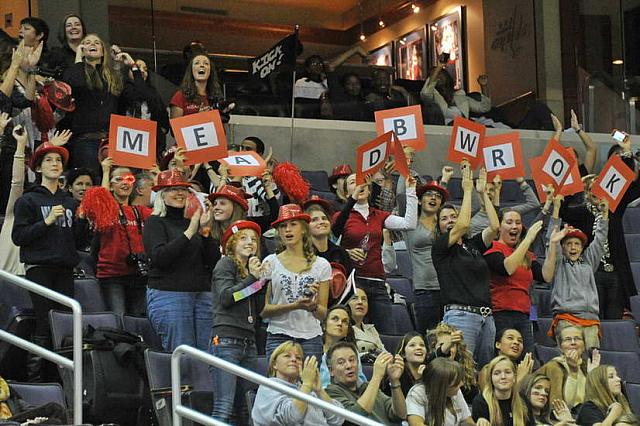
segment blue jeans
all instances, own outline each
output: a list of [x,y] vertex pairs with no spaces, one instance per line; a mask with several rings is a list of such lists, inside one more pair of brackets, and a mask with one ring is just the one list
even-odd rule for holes
[[323,347],[322,336],[317,336],[310,339],[302,339],[294,338],[288,335],[267,333],[266,349],[266,356],[269,361],[271,355],[278,346],[283,343],[289,341],[294,341],[302,346],[304,354],[304,357],[316,356],[316,358],[320,363],[323,353]]
[[519,331],[523,337],[523,355],[529,352],[533,354],[534,347],[533,326],[528,314],[515,311],[500,311],[493,313],[496,331],[499,332],[504,329],[514,329]]
[[108,309],[119,315],[124,314],[138,316],[145,316],[146,310],[146,304],[145,300],[146,294],[146,279],[140,278],[134,275],[127,275],[129,276],[111,277],[100,279],[101,290]]
[[356,278],[356,285],[363,290],[367,296],[368,300],[368,307],[367,322],[375,325],[377,331],[381,334],[395,334],[395,329],[393,325],[393,321],[390,321],[393,315],[392,304],[389,295],[383,282],[373,281],[361,278]]
[[415,290],[415,296],[414,311],[415,315],[414,319],[417,331],[424,335],[428,329],[429,330],[435,328],[442,318],[442,311],[443,309],[440,292],[439,290]]
[[211,335],[212,317],[211,311],[212,307],[211,292],[189,292],[167,291],[152,289],[147,289],[147,310],[149,319],[160,338],[165,351],[172,352],[177,346],[184,344],[192,346],[204,351],[208,350]]
[[[246,393],[251,387],[250,383],[230,373],[218,368],[210,367],[213,380],[213,392],[214,396],[212,418],[228,423],[231,419],[235,420],[232,424],[245,424],[249,415],[245,397]],[[244,339],[224,337],[220,337],[217,345],[210,344],[209,352],[219,358],[247,369],[255,371],[257,351],[255,341]]]
[[479,370],[494,357],[495,331],[496,332],[493,316],[482,317],[482,315],[465,311],[455,309],[445,312],[443,319],[444,322],[461,330],[463,334],[463,339],[466,344],[468,349],[473,354]]

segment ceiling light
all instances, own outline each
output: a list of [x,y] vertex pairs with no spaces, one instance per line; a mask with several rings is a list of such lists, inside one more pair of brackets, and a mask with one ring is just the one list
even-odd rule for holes
[[365,41],[366,39],[366,37],[364,33],[361,33],[359,37],[361,41]]
[[622,65],[624,63],[622,59],[616,59],[612,61],[612,64],[617,65]]
[[381,18],[378,22],[379,27],[383,28],[385,25],[385,23]]
[[413,3],[412,3],[411,7],[413,11],[413,13],[418,13],[420,12],[420,8],[415,2]]

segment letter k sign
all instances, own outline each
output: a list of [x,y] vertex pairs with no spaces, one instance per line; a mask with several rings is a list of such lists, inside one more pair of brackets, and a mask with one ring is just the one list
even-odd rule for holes
[[606,163],[597,179],[594,182],[592,186],[592,193],[599,198],[606,198],[609,202],[609,208],[614,213],[624,196],[635,176],[635,172],[628,167],[620,158],[618,155],[613,155]]

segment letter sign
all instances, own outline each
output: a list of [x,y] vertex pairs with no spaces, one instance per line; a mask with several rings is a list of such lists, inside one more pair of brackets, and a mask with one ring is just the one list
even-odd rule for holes
[[379,169],[383,167],[392,149],[391,144],[392,144],[393,132],[390,131],[358,147],[356,151],[356,184],[359,185],[365,183],[366,177],[375,174]]
[[176,139],[177,145],[185,149],[186,159],[185,164],[189,165],[216,160],[227,156],[227,151],[226,138],[223,125],[218,110],[210,110],[194,114],[188,115],[169,120]]
[[524,163],[522,158],[520,141],[518,131],[508,133],[485,137],[482,152],[483,157],[488,179],[493,179],[494,175],[499,175],[503,179],[514,179],[525,176]]
[[376,132],[379,136],[391,131],[395,133],[399,141],[405,146],[412,146],[417,152],[426,149],[426,138],[424,132],[421,107],[419,104],[411,106],[385,110],[375,111]]
[[125,166],[144,169],[151,169],[156,161],[156,131],[157,125],[155,121],[141,119],[112,114],[110,119],[109,140],[109,154],[115,164]]
[[546,148],[542,156],[543,160],[542,165],[543,180],[545,180],[553,185],[557,193],[564,184],[567,178],[570,176],[571,170],[576,161],[575,157],[570,153],[555,139],[551,139]]
[[450,140],[448,155],[448,160],[454,162],[459,163],[464,159],[468,160],[472,167],[475,168],[481,164],[482,154],[482,149],[484,142],[486,128],[480,124],[459,116],[454,119],[453,128]]
[[604,166],[600,174],[593,183],[590,191],[599,198],[604,198],[608,200],[610,211],[615,212],[625,193],[635,177],[635,172],[626,165],[618,155],[612,155]]
[[231,155],[225,158],[219,159],[220,162],[227,165],[229,176],[261,176],[267,166],[263,158],[255,152],[250,151],[240,153]]

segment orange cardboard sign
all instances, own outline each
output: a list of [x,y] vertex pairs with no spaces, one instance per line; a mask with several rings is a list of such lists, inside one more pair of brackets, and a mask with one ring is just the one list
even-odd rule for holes
[[576,162],[575,156],[571,153],[555,139],[551,138],[542,156],[542,162],[541,167],[542,177],[546,182],[553,185],[557,194],[566,181],[570,174],[571,169]]
[[366,180],[366,176],[370,176],[376,173],[379,169],[383,167],[390,154],[393,132],[388,132],[358,147],[356,151],[356,185],[364,184]]
[[615,212],[620,202],[623,198],[625,193],[636,176],[635,172],[626,165],[618,155],[612,155],[604,166],[599,175],[593,183],[590,191],[599,198],[607,199],[609,203],[609,208],[611,212]]
[[529,158],[529,164],[537,195],[540,202],[544,203],[547,197],[543,187],[545,186],[549,186],[550,184],[546,178],[542,174],[541,170],[542,156],[537,157]]
[[263,158],[254,151],[244,151],[244,152],[233,154],[225,158],[219,159],[219,161],[228,166],[228,176],[253,176],[260,177],[266,168],[267,166]]
[[394,132],[391,148],[391,153],[394,157],[395,161],[395,167],[399,174],[405,178],[407,178],[410,173],[403,147]]
[[421,105],[414,105],[405,107],[376,111],[375,114],[376,131],[379,136],[391,131],[395,133],[402,145],[407,145],[412,147],[417,151],[424,150],[427,146],[426,136],[424,132]]
[[560,194],[564,196],[572,195],[583,191],[584,189],[577,160],[575,153],[571,147],[567,147],[566,150],[575,160],[569,174],[560,190]]
[[484,166],[487,171],[487,179],[491,180],[494,176],[499,175],[503,180],[508,179],[514,179],[525,176],[525,167],[521,151],[521,146],[518,131],[492,136],[486,136],[482,148],[482,154],[484,161]]
[[464,159],[468,160],[472,167],[476,168],[481,164],[482,158],[481,149],[483,145],[485,136],[486,129],[483,125],[459,116],[454,119],[449,148],[448,153],[448,160],[459,164]]
[[153,121],[112,114],[110,118],[109,135],[109,154],[112,159],[114,164],[136,168],[145,169],[151,169],[156,162],[156,139],[157,123]]
[[227,146],[225,133],[222,121],[218,110],[210,110],[199,113],[188,115],[169,120],[178,146],[184,148],[187,159],[184,164],[191,165],[216,160],[227,156]]

